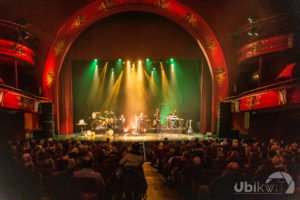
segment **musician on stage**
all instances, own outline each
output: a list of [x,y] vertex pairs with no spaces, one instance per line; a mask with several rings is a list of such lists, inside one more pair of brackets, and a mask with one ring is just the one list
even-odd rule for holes
[[145,122],[144,118],[145,118],[143,113],[141,112],[139,116],[138,115],[139,125],[139,133],[144,133],[144,126],[145,128],[144,124],[144,120]]
[[119,133],[122,134],[124,130],[125,126],[125,118],[123,114],[122,113],[119,119],[119,125],[118,123],[119,127],[118,125],[119,129]]
[[159,109],[157,107],[156,112],[154,115],[154,118],[153,125],[156,129],[156,131],[159,135],[161,131],[161,122]]
[[171,111],[169,115],[172,116],[176,116],[177,112],[175,108],[173,111]]

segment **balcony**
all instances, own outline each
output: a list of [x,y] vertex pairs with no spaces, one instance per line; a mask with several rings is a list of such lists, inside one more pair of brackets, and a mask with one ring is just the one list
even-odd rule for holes
[[0,20],[0,29],[1,27],[0,37],[1,39],[10,41],[21,44],[31,49],[36,50],[38,46],[39,41],[38,38],[28,26],[24,21],[23,24],[25,25],[22,25],[9,21],[1,19]]
[[10,110],[14,110],[22,112],[32,113],[36,113],[39,112],[38,107],[39,103],[43,102],[47,102],[47,99],[40,97],[35,96],[29,93],[13,87],[2,84],[0,84],[0,109]]
[[300,105],[300,78],[296,78],[284,81],[283,81],[254,89],[240,94],[240,95],[232,97],[228,97],[225,101],[230,101],[232,104],[232,111],[233,113],[249,111],[256,110],[271,108],[282,108],[286,106],[296,105]]
[[25,25],[16,24],[16,23],[0,19],[0,30],[1,28],[0,37],[0,52],[1,60],[8,58],[22,62],[30,66],[35,66],[35,51],[38,45],[38,38],[30,31],[29,31],[27,26]]

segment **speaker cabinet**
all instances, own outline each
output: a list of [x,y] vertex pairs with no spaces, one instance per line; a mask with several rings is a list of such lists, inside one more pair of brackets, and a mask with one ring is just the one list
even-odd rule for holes
[[54,135],[55,130],[54,115],[54,110],[53,103],[40,103],[41,113],[39,117],[40,118],[39,122],[40,126],[39,125],[39,130],[34,132],[34,137],[42,138],[46,138],[53,137]]
[[224,138],[228,137],[231,135],[232,127],[232,121],[231,106],[231,102],[220,102],[219,107],[218,120],[217,133],[219,137]]

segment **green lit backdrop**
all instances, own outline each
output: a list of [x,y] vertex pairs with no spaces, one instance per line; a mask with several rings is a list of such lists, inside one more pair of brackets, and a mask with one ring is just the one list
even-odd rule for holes
[[127,124],[134,120],[134,115],[142,112],[152,120],[156,108],[160,109],[162,121],[164,122],[164,117],[169,115],[171,111],[176,110],[179,117],[193,120],[193,126],[195,130],[200,119],[200,84],[201,60],[172,59],[154,60],[150,59],[138,60],[95,60],[86,61],[78,60],[72,62],[73,103],[74,123],[75,130],[79,129],[75,124],[81,119],[88,120],[92,112],[96,112],[113,111],[116,115],[125,114]]

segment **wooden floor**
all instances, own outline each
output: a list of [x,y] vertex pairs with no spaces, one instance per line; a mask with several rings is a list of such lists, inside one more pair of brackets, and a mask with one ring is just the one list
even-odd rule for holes
[[164,177],[160,175],[156,169],[150,166],[150,162],[145,162],[143,166],[144,171],[146,179],[148,185],[147,196],[147,200],[182,200],[182,199],[178,193],[174,190],[166,185],[165,186],[165,181]]

